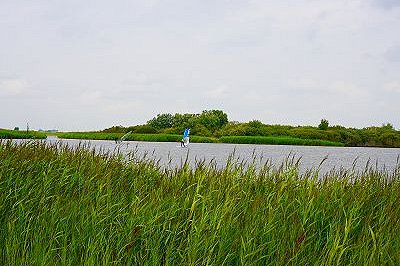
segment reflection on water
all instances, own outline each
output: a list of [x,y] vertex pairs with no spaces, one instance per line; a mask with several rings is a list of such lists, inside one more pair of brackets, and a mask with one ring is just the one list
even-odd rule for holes
[[233,154],[236,162],[253,162],[259,167],[267,162],[272,164],[278,166],[288,158],[292,158],[295,162],[300,158],[300,170],[315,169],[323,162],[320,168],[320,173],[325,173],[333,169],[354,169],[358,171],[364,170],[367,164],[379,170],[384,170],[393,171],[398,163],[400,152],[400,148],[377,148],[355,147],[337,147],[303,146],[269,145],[237,144],[191,143],[188,148],[181,148],[179,143],[161,142],[147,142],[127,141],[117,144],[113,141],[91,140],[78,140],[58,139],[55,137],[49,137],[46,141],[52,143],[60,141],[71,146],[75,146],[79,144],[86,144],[98,150],[113,152],[119,151],[123,154],[133,153],[140,158],[145,155],[149,158],[159,160],[162,165],[168,167],[172,167],[181,166],[187,157],[189,163],[193,166],[197,162],[203,160],[207,163],[213,162],[217,167],[223,167],[227,162],[228,157]]

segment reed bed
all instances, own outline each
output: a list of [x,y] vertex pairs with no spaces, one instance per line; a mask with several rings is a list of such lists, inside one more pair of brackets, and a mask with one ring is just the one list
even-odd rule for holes
[[0,139],[44,139],[47,137],[45,133],[41,132],[33,131],[25,132],[27,131],[20,131],[14,130],[0,129]]
[[224,143],[230,143],[253,144],[262,144],[285,145],[292,145],[313,146],[344,146],[344,144],[339,142],[330,141],[317,139],[305,139],[286,136],[222,136],[219,140]]
[[118,153],[97,152],[84,144],[72,148],[60,143],[50,144],[38,140],[16,144],[10,141],[0,141],[0,265],[126,265],[381,265],[400,265],[400,204],[400,166],[392,172],[381,172],[369,166],[361,174],[350,171],[332,172],[318,180],[318,169],[299,174],[297,163],[289,158],[278,167],[267,163],[259,169],[236,161],[232,156],[223,168],[199,160],[194,168],[189,167],[187,162],[177,168],[161,167],[157,162],[146,157],[139,158],[133,153],[125,157]]
[[[219,138],[199,136],[191,136],[189,141],[200,143],[218,143],[216,142],[225,143],[248,144],[262,144],[285,145],[327,146],[344,146],[344,143],[317,139],[304,139],[285,136],[223,136]],[[119,140],[123,135],[123,133],[113,133],[91,132],[68,132],[56,134],[59,138],[105,140]],[[182,135],[170,134],[138,134],[134,133],[127,136],[126,140],[133,141],[167,142],[178,142],[182,139]]]
[[58,138],[71,139],[82,139],[101,140],[118,140],[125,134],[123,133],[113,133],[93,132],[65,132],[61,133],[56,134]]
[[[65,133],[56,134],[59,138],[76,139],[83,139],[104,140],[118,140],[125,134],[121,133],[112,133],[90,132],[67,132]],[[138,134],[134,133],[127,136],[125,140],[130,141],[139,141],[160,142],[178,142],[182,139],[182,135],[166,134]],[[191,136],[190,139],[191,142],[206,143],[210,143],[217,142],[217,139],[211,137],[195,136]]]

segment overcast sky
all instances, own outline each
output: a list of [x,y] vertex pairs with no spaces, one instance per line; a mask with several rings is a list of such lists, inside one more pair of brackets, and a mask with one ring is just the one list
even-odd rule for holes
[[26,127],[27,121],[32,129],[95,130],[117,125],[134,125],[144,123],[159,113],[198,113],[206,109],[221,109],[227,113],[229,120],[245,122],[256,119],[268,124],[317,125],[323,117],[331,123],[358,128],[389,123],[400,129],[400,0],[295,0],[291,1],[245,0],[113,1],[0,0],[0,128]]

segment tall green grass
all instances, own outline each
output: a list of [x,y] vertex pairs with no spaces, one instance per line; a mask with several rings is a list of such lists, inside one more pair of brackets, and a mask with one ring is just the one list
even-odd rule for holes
[[[79,139],[109,140],[118,140],[125,134],[121,133],[111,133],[89,132],[67,132],[65,133],[60,133],[56,135],[60,138]],[[138,134],[134,133],[127,136],[126,140],[131,141],[140,141],[161,142],[177,142],[182,139],[182,135],[166,134]],[[189,141],[193,142],[208,143],[217,142],[217,139],[211,137],[195,136],[191,136]]]
[[18,131],[14,130],[0,129],[0,139],[44,139],[46,138],[46,134],[41,132],[33,131],[25,132],[27,131]]
[[317,139],[304,139],[285,136],[222,136],[219,140],[224,143],[230,143],[253,144],[263,144],[286,145],[296,145],[317,146],[344,146],[343,143],[336,142]]
[[125,134],[123,133],[112,133],[92,132],[66,132],[62,133],[56,133],[57,137],[61,138],[70,139],[82,139],[101,140],[118,140]]
[[400,261],[400,204],[400,166],[393,172],[379,172],[369,167],[359,174],[352,172],[332,172],[323,179],[317,179],[317,172],[310,171],[303,175],[299,173],[297,165],[289,160],[278,167],[266,164],[260,170],[234,163],[230,158],[223,169],[199,161],[194,169],[185,164],[181,167],[167,170],[146,157],[139,158],[134,154],[124,157],[119,154],[99,154],[83,144],[74,149],[60,144],[48,144],[37,141],[30,141],[19,145],[2,141],[0,145],[0,265],[122,265],[348,265],[399,265]]
[[[344,143],[315,139],[305,139],[282,136],[223,136],[218,139],[217,138],[198,136],[190,136],[190,142],[211,143],[220,142],[225,143],[248,144],[264,144],[287,145],[297,145],[320,146],[344,146]],[[61,133],[57,134],[59,138],[82,139],[107,140],[119,140],[123,135],[123,133],[112,133],[90,132],[68,132],[66,133]],[[169,142],[177,142],[182,139],[182,135],[166,134],[131,134],[125,139],[127,140],[134,141]]]

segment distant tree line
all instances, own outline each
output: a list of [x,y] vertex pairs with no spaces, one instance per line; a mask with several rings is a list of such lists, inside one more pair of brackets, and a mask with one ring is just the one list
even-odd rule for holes
[[127,132],[132,131],[135,133],[158,133],[181,134],[186,127],[190,128],[192,135],[215,137],[228,136],[287,136],[308,139],[319,139],[340,142],[348,146],[394,147],[400,147],[400,131],[395,130],[391,124],[385,124],[379,127],[375,126],[360,129],[343,127],[338,125],[330,126],[328,120],[322,119],[318,126],[300,126],[278,125],[269,125],[257,120],[242,123],[238,122],[229,121],[227,114],[220,110],[205,110],[198,114],[192,114],[188,113],[182,114],[177,113],[173,115],[169,113],[159,114],[147,122],[147,124],[128,127],[116,126],[103,130],[103,132]]
[[245,123],[228,123],[221,132],[222,135],[227,136],[245,135],[246,136],[288,136],[309,139],[319,139],[340,142],[348,146],[360,146],[383,147],[400,147],[400,131],[396,131],[391,124],[387,124],[380,127],[369,127],[361,129],[351,128],[346,128],[342,126],[328,126],[327,122],[321,123],[318,127],[308,126],[300,126],[270,125],[263,124],[259,121],[256,120]]
[[173,115],[169,113],[160,114],[148,121],[145,125],[141,125],[129,127],[115,126],[111,128],[104,130],[104,132],[127,132],[132,131],[135,133],[158,133],[181,134],[185,128],[191,128],[191,135],[208,136],[215,136],[219,135],[219,131],[226,125],[228,124],[228,118],[227,114],[220,110],[205,110],[198,114],[193,114],[189,113],[181,114],[177,113]]

